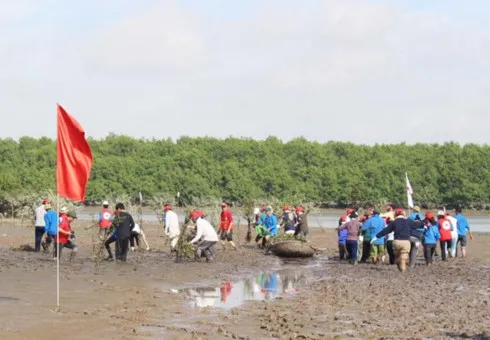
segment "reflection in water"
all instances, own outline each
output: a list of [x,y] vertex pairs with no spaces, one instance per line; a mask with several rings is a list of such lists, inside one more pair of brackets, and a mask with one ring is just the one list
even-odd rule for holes
[[232,308],[240,305],[247,301],[260,301],[264,300],[268,301],[283,295],[292,293],[299,290],[299,282],[305,276],[296,274],[265,273],[255,276],[254,278],[234,283],[228,281],[223,283],[220,287],[213,288],[207,287],[188,288],[180,291],[190,300],[189,305],[193,307],[205,307]]

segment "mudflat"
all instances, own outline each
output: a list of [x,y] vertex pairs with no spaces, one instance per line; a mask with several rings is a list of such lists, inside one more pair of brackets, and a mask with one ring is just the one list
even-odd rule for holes
[[241,227],[235,236],[241,245],[237,251],[218,248],[212,263],[184,262],[176,263],[158,225],[144,225],[151,251],[139,250],[129,254],[127,263],[102,262],[94,261],[94,230],[84,230],[82,221],[75,224],[79,253],[72,263],[68,261],[70,250],[65,248],[60,267],[60,309],[56,309],[56,264],[50,253],[13,250],[25,244],[33,246],[34,229],[0,225],[0,339],[257,339],[388,339],[457,338],[490,339],[490,234],[475,234],[475,240],[468,242],[468,257],[437,262],[431,267],[426,267],[420,250],[417,265],[402,275],[395,266],[364,264],[354,266],[338,261],[336,231],[317,228],[312,229],[311,241],[324,250],[310,259],[290,260],[265,254],[254,245],[245,243],[246,228]]

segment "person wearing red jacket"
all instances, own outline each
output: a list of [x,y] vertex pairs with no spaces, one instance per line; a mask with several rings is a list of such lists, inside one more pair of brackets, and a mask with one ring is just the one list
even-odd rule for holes
[[104,200],[103,204],[102,209],[99,213],[99,233],[100,237],[105,239],[108,236],[109,232],[109,228],[111,227],[112,221],[113,216],[112,211],[109,210],[109,202]]
[[237,251],[237,248],[233,241],[233,231],[234,227],[233,224],[233,217],[231,211],[230,211],[227,203],[223,202],[221,205],[222,211],[220,217],[220,225],[219,229],[220,235],[220,239],[223,247],[226,241]]
[[[71,224],[77,217],[76,211],[68,211],[65,216],[62,217],[58,228],[58,234],[55,238],[54,251],[53,249],[54,261],[57,257],[61,257],[62,249],[64,248],[73,249],[70,257],[71,262],[75,256],[77,251],[77,247],[75,243],[71,239],[73,234],[71,228]],[[57,251],[59,247],[59,252]]]
[[437,216],[437,226],[439,230],[440,236],[440,240],[441,257],[443,261],[447,261],[448,250],[451,249],[452,239],[452,233],[453,227],[450,220],[446,217],[444,211],[438,211]]

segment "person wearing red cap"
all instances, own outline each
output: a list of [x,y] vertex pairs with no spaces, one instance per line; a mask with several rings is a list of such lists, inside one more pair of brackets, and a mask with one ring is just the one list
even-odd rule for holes
[[296,230],[294,234],[296,236],[300,234],[304,237],[307,237],[309,233],[309,228],[307,220],[307,214],[304,213],[304,209],[301,205],[296,208],[297,219],[296,226]]
[[341,231],[345,229],[347,230],[346,244],[346,248],[348,255],[349,263],[356,265],[358,261],[358,243],[359,233],[361,226],[360,222],[356,219],[358,218],[357,212],[353,211],[349,216],[350,220],[347,222],[340,225],[337,229],[337,231]]
[[295,214],[291,211],[289,206],[285,205],[283,209],[283,215],[280,222],[279,226],[284,228],[285,233],[288,234],[294,234],[296,230],[295,219],[296,218]]
[[432,266],[433,262],[436,246],[440,238],[439,230],[437,226],[437,222],[434,217],[433,213],[429,211],[425,213],[425,218],[423,221],[425,231],[424,232],[424,257],[426,261],[426,266]]
[[196,235],[189,243],[196,246],[196,259],[199,263],[203,254],[208,262],[212,260],[213,256],[214,247],[218,240],[217,234],[215,230],[209,222],[201,217],[202,215],[197,211],[192,211],[190,214],[190,218],[196,226]]
[[[339,256],[339,260],[344,260],[347,253],[347,257],[349,257],[348,253],[347,252],[346,243],[348,231],[347,229],[342,229],[344,230],[339,230],[337,231],[338,235],[338,242]],[[344,215],[342,215],[339,220],[338,225],[339,227],[348,222],[348,217]]]
[[42,204],[38,207],[35,210],[35,252],[39,252],[41,248],[41,242],[45,232],[45,222],[44,218],[46,211],[44,205],[49,203],[49,200],[46,198],[42,200]]
[[234,227],[233,222],[233,217],[231,212],[226,202],[222,202],[221,207],[222,211],[220,217],[220,225],[219,229],[221,242],[224,247],[226,240],[236,251],[237,248],[233,241],[233,231]]
[[448,253],[451,247],[452,239],[452,234],[453,227],[450,220],[446,218],[444,211],[440,210],[437,214],[437,225],[439,229],[440,237],[440,246],[442,262],[447,260]]
[[169,204],[165,204],[164,207],[165,235],[169,238],[171,246],[171,252],[175,252],[175,248],[178,242],[180,235],[180,230],[178,218],[177,214],[173,211],[173,207]]

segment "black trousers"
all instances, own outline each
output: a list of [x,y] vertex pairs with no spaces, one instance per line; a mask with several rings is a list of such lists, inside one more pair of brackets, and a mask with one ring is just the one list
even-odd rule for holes
[[386,246],[387,244],[387,250],[389,257],[389,261],[390,265],[394,265],[395,263],[395,255],[393,247],[393,240],[388,240]]
[[116,260],[122,261],[126,261],[128,251],[129,247],[129,237],[126,237],[122,238],[118,236],[116,240],[116,245],[115,250]]
[[131,247],[135,247],[135,242],[138,248],[139,246],[139,234],[133,233],[132,233],[130,237],[130,245]]
[[40,251],[42,238],[45,232],[45,227],[40,227],[36,226],[35,229],[35,251],[38,252]]
[[446,240],[448,241],[440,241],[441,257],[443,261],[446,261],[447,259],[447,252],[450,250],[452,242],[451,240]]
[[104,245],[108,253],[109,257],[109,258],[113,258],[113,256],[110,245],[115,242],[116,242],[116,238],[115,237],[111,237],[105,241]]
[[370,248],[371,246],[370,241],[363,241],[362,246],[362,252],[361,263],[364,263],[369,259],[370,255]]
[[424,255],[426,262],[426,264],[430,264],[433,263],[435,251],[436,249],[436,244],[425,244],[424,247]]

